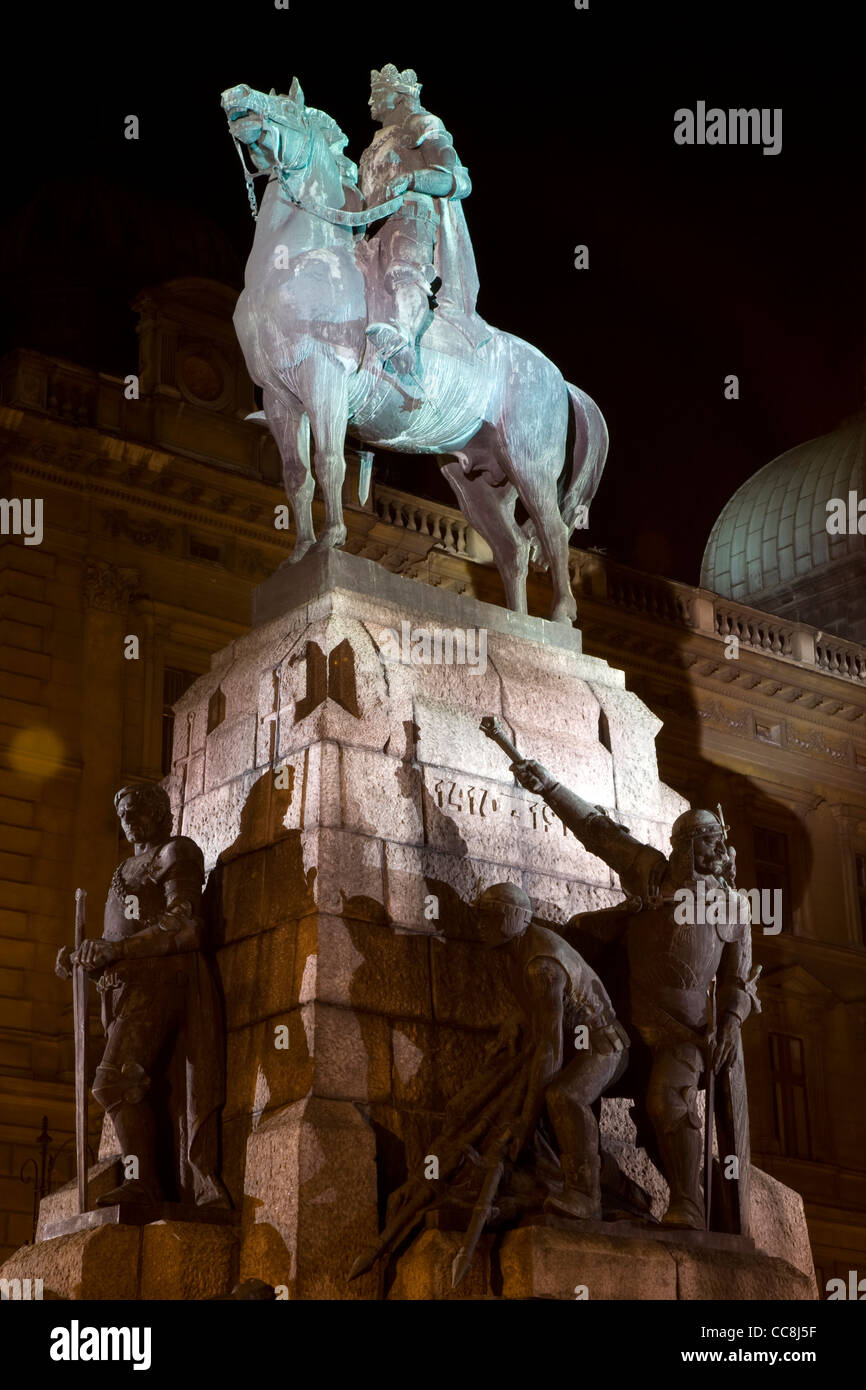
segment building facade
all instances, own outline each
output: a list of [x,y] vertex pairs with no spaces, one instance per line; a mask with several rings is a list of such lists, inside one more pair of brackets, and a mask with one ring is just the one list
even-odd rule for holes
[[[0,573],[0,1260],[31,1237],[33,1194],[19,1174],[37,1148],[43,1114],[60,1155],[54,1177],[68,1178],[73,1127],[72,993],[52,973],[57,950],[71,940],[76,885],[90,892],[91,932],[99,932],[103,896],[122,850],[111,798],[121,785],[170,773],[173,704],[220,649],[249,628],[251,592],[286,557],[292,534],[275,526],[275,510],[284,502],[277,451],[267,430],[245,418],[256,405],[231,324],[235,292],[213,281],[186,278],[138,296],[140,361],[126,378],[23,349],[0,360],[0,497],[42,502],[42,536],[4,535]],[[738,851],[738,884],[780,894],[782,919],[754,935],[763,1011],[745,1030],[754,1162],[804,1195],[820,1284],[866,1262],[866,648],[789,616],[776,616],[733,598],[631,571],[590,550],[575,549],[571,563],[586,651],[626,670],[628,683],[665,723],[657,739],[660,777],[696,805],[722,806]],[[368,502],[357,503],[357,463],[351,460],[345,491],[349,549],[404,575],[500,604],[503,592],[487,546],[455,510],[375,482]],[[530,610],[547,611],[547,577],[536,571],[530,582]]]

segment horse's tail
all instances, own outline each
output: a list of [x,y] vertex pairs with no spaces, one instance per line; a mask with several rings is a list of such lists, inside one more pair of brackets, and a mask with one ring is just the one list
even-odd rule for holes
[[586,512],[581,517],[581,509],[588,509],[598,487],[607,456],[609,444],[609,435],[605,420],[598,406],[588,395],[570,383],[566,382],[571,405],[574,437],[570,469],[564,469],[560,479],[559,510],[570,534],[579,520],[584,528],[587,524]]

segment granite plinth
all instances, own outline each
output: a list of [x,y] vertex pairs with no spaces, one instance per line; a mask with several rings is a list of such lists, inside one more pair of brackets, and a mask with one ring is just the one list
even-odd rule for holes
[[[517,1229],[541,1228],[561,1231],[570,1236],[602,1235],[613,1239],[632,1240],[650,1240],[694,1247],[706,1250],[725,1250],[746,1254],[756,1248],[752,1238],[731,1233],[670,1227],[653,1222],[588,1220],[577,1221],[547,1213],[527,1215],[521,1220]],[[453,1211],[438,1212],[428,1213],[424,1223],[427,1229],[464,1232],[468,1226],[469,1212],[463,1216]]]
[[616,1223],[580,1223],[603,1225],[605,1230],[566,1230],[544,1225],[524,1225],[499,1237],[487,1236],[479,1246],[470,1274],[471,1286],[451,1289],[451,1269],[464,1237],[458,1232],[430,1229],[424,1231],[396,1263],[387,1297],[392,1300],[452,1300],[466,1297],[508,1300],[737,1300],[808,1300],[816,1298],[812,1281],[788,1263],[749,1248],[736,1248],[719,1242],[714,1233],[671,1231],[669,1239],[657,1239],[657,1233],[616,1234],[608,1229]]
[[[174,1301],[206,1300],[228,1294],[237,1280],[239,1234],[236,1225],[207,1221],[151,1219],[150,1224],[132,1224],[111,1219],[112,1208],[107,1208],[109,1220],[42,1240],[18,1250],[0,1269],[0,1278],[42,1279],[46,1295],[75,1300]],[[83,1218],[101,1213],[82,1213]]]
[[423,612],[431,622],[439,620],[466,627],[484,628],[516,637],[524,637],[578,653],[582,651],[580,630],[568,624],[517,613],[507,609],[393,573],[374,561],[339,550],[309,553],[297,563],[284,562],[274,574],[253,590],[253,625],[260,626],[327,593],[341,590],[396,605],[408,612]]
[[240,1213],[229,1210],[201,1208],[177,1203],[163,1203],[151,1205],[136,1203],[122,1203],[98,1208],[45,1224],[40,1239],[49,1240],[106,1225],[146,1226],[161,1221],[217,1225],[239,1225]]
[[[479,729],[482,716],[496,715],[517,745],[592,803],[605,807],[639,839],[667,852],[671,824],[687,802],[659,779],[655,747],[660,721],[625,684],[624,673],[581,651],[579,632],[402,578],[360,558],[333,551],[282,569],[256,592],[256,627],[213,657],[212,666],[177,703],[171,791],[179,831],[203,847],[219,937],[228,1031],[227,1099],[223,1119],[224,1178],[241,1215],[239,1275],[287,1288],[289,1298],[379,1298],[381,1265],[350,1284],[346,1278],[358,1254],[375,1243],[386,1197],[424,1165],[446,1104],[473,1075],[514,1000],[500,959],[480,941],[472,905],[482,889],[504,880],[524,887],[538,919],[563,928],[576,913],[611,906],[621,898],[617,877],[512,777],[508,759]],[[705,1250],[691,1234],[658,1238],[640,1231],[585,1234],[605,1251],[643,1250],[675,1291],[678,1277],[673,1251],[690,1251],[696,1260],[757,1258],[760,1252],[722,1240]],[[392,636],[406,622],[413,628],[483,629],[485,658],[474,663],[394,658]],[[622,1123],[603,1109],[602,1129],[637,1182],[651,1166]],[[551,1225],[508,1232],[527,1244],[527,1259],[572,1237]],[[458,1297],[505,1297],[471,1271]],[[440,1297],[438,1280],[424,1276],[407,1296]],[[657,1174],[653,1200],[663,1210],[665,1184]],[[449,1232],[427,1230],[415,1242],[422,1245]],[[538,1254],[542,1298],[547,1266]]]

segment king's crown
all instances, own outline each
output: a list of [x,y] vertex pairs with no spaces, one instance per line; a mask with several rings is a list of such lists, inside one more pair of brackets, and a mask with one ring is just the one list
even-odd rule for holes
[[381,71],[371,70],[371,90],[376,91],[389,90],[408,96],[417,97],[421,89],[421,85],[418,81],[416,72],[412,69],[399,71],[394,64],[387,64]]

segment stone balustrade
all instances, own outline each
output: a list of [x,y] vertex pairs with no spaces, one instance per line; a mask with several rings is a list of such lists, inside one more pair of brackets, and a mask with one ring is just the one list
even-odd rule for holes
[[714,604],[715,631],[724,638],[735,636],[741,645],[776,655],[792,657],[796,626],[770,615],[743,608],[726,600],[716,600]]
[[572,551],[572,577],[576,593],[664,622],[670,623],[725,640],[735,636],[741,646],[851,681],[866,684],[866,647],[819,631],[812,626],[766,613],[708,591],[656,576],[642,574],[607,560],[596,552]]
[[469,524],[459,510],[435,503],[389,487],[376,485],[373,494],[373,508],[383,523],[429,538],[432,544],[455,556],[488,563],[493,559],[491,553],[482,538]]
[[[821,633],[809,625],[778,617],[680,582],[636,571],[607,559],[598,552],[571,549],[571,574],[575,593],[652,619],[725,640],[735,636],[741,646],[866,685],[866,647],[841,638]],[[450,554],[481,563],[492,563],[492,556],[485,542],[457,510],[387,487],[373,485],[373,507],[381,523],[428,537],[432,544]]]
[[849,679],[866,683],[866,649],[862,646],[837,637],[822,634],[815,639],[816,660],[815,664],[823,671]]

